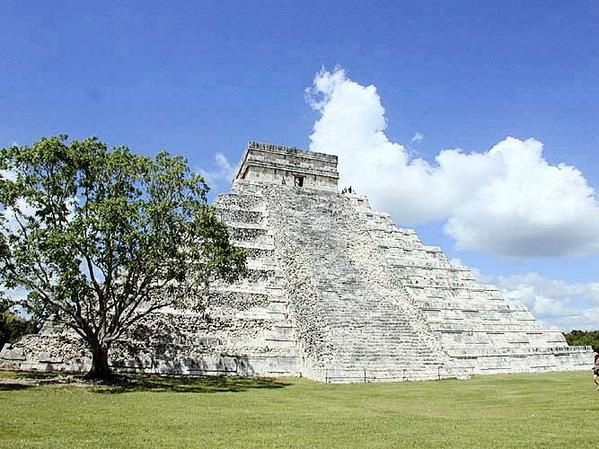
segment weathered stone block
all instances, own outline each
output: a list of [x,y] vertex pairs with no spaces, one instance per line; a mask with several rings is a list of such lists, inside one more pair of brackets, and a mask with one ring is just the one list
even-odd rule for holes
[[0,353],[0,359],[12,361],[22,361],[27,360],[23,350],[20,348],[13,348],[11,344],[6,344],[3,349]]

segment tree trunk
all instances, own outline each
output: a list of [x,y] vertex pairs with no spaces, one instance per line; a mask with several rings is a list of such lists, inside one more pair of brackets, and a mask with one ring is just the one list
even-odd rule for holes
[[91,344],[90,343],[92,355],[92,367],[85,377],[88,379],[110,381],[114,380],[114,376],[108,364],[108,346],[99,342],[95,342]]

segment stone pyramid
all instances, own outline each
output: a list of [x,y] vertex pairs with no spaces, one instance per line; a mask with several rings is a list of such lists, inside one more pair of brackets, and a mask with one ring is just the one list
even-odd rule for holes
[[[569,347],[559,329],[539,324],[525,307],[506,303],[495,287],[479,283],[468,268],[448,262],[440,247],[424,245],[413,230],[395,227],[388,214],[372,210],[366,197],[352,192],[338,193],[337,157],[251,141],[244,154],[230,192],[217,197],[216,206],[229,227],[231,238],[248,252],[249,276],[235,285],[214,284],[202,301],[204,312],[169,309],[154,314],[132,331],[127,340],[113,349],[111,363],[117,371],[201,375],[303,376],[326,382],[351,382],[421,380],[486,374],[590,369],[592,358],[591,347]],[[40,333],[5,347],[0,354],[0,368],[81,371],[90,367],[89,353],[74,336],[49,322]]]

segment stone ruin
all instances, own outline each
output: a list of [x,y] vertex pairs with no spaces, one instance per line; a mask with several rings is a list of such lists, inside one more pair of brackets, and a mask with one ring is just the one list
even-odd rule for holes
[[[115,371],[192,375],[299,376],[327,382],[409,381],[488,374],[580,370],[591,368],[592,348],[568,346],[559,328],[538,324],[525,306],[507,303],[494,286],[479,283],[469,268],[449,262],[439,247],[422,244],[414,230],[396,227],[388,214],[371,209],[367,197],[345,189],[338,193],[337,156],[260,143],[249,143],[229,192],[218,197],[215,204],[235,243],[247,251],[249,276],[234,285],[214,283],[205,297],[197,299],[206,307],[202,312],[167,308],[148,317],[111,351],[111,363]],[[90,367],[90,355],[78,338],[49,321],[37,335],[28,335],[16,344],[6,345],[0,354],[0,369],[85,371]]]

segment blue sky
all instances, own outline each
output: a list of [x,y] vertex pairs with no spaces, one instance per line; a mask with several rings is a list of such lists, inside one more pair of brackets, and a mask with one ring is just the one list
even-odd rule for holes
[[[599,4],[591,1],[319,2],[216,2],[178,1],[164,2],[18,1],[4,0],[0,5],[0,146],[31,142],[40,137],[64,132],[77,139],[96,134],[111,145],[125,144],[136,151],[151,154],[162,148],[187,156],[193,166],[214,174],[215,192],[228,189],[214,155],[235,165],[248,139],[308,148],[316,145],[311,137],[315,124],[328,113],[310,106],[304,89],[311,87],[319,73],[334,74],[336,66],[344,69],[344,86],[376,86],[376,96],[384,107],[385,135],[390,143],[402,145],[411,157],[436,165],[435,158],[446,148],[483,154],[510,135],[525,142],[529,137],[543,143],[543,162],[556,167],[561,163],[577,168],[590,187],[599,188]],[[456,238],[442,229],[455,214],[448,214],[413,224],[425,242],[441,245],[450,256],[479,269],[482,277],[498,284],[515,299],[528,304],[543,321],[567,328],[599,326],[599,256],[594,249],[582,256],[519,254],[515,257],[505,250],[456,249]],[[402,225],[401,204],[388,198],[377,203],[393,213],[395,221]],[[539,232],[540,245],[551,245],[556,236]],[[565,232],[593,232],[592,226],[583,229],[564,227]],[[424,137],[411,142],[417,132]]]

